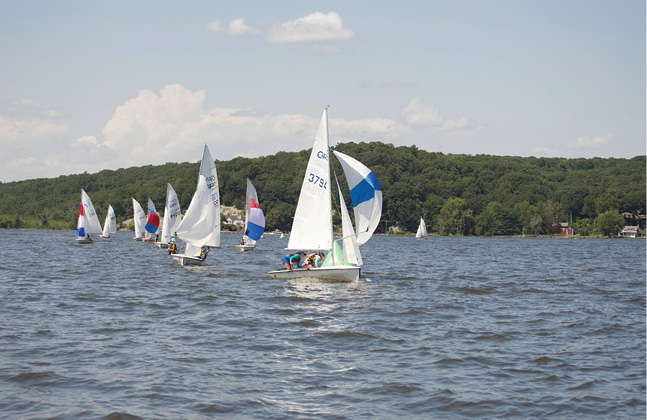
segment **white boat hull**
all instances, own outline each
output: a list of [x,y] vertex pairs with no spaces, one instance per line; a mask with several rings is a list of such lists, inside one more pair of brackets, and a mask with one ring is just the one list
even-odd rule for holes
[[250,251],[254,249],[255,247],[255,245],[242,245],[238,244],[240,245],[236,245],[236,249],[240,251]]
[[109,235],[105,235],[101,234],[100,237],[100,238],[105,239],[110,239],[111,236]]
[[290,270],[279,270],[271,271],[267,274],[272,278],[285,279],[294,279],[311,278],[335,282],[353,282],[359,280],[360,272],[360,267],[352,266],[338,266],[334,267],[322,267],[309,269],[301,268]]
[[161,249],[162,248],[166,249],[167,247],[168,249],[168,245],[167,243],[157,242],[155,244],[156,247]]
[[172,260],[173,258],[173,263],[181,266],[192,265],[202,265],[204,261],[204,260],[198,257],[184,255],[182,254],[171,254]]

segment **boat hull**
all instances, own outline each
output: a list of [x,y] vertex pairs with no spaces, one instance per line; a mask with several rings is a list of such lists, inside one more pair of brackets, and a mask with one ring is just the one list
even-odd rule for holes
[[171,254],[172,259],[174,264],[182,266],[193,265],[202,265],[204,262],[204,260],[198,257],[184,255],[182,254]]
[[254,250],[255,246],[256,245],[242,245],[238,244],[240,245],[236,245],[236,249],[240,251],[250,251]]
[[167,247],[168,249],[168,245],[167,243],[157,242],[155,244],[156,247],[161,249],[162,248],[166,249]]
[[82,244],[86,244],[93,243],[93,240],[89,238],[77,238],[76,241],[77,243]]
[[304,278],[315,279],[334,282],[353,282],[359,280],[360,272],[360,267],[352,266],[338,266],[336,267],[323,267],[308,269],[302,268],[290,270],[277,270],[268,272],[268,275],[273,278],[284,279],[300,279]]
[[101,234],[100,237],[100,238],[105,239],[110,239],[111,236],[109,235],[105,235]]

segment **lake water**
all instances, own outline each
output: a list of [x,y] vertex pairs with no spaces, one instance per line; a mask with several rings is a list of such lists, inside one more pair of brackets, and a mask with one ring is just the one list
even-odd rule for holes
[[211,252],[208,266],[189,268],[173,266],[167,253],[151,244],[131,241],[132,232],[120,232],[108,241],[78,246],[73,231],[36,231],[0,230],[3,248],[0,254],[0,417],[10,419],[102,419],[315,418],[319,419],[464,418],[646,418],[645,240],[587,239],[430,237],[422,242],[411,237],[375,236],[361,248],[365,263],[359,283],[346,284],[268,279],[266,272],[280,267],[287,240],[267,234],[254,252],[242,253],[234,249],[241,235],[223,234],[221,248]]

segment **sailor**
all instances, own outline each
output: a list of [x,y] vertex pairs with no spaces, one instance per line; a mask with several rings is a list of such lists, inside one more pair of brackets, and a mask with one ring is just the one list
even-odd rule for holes
[[320,267],[321,263],[323,262],[323,258],[324,256],[322,252],[317,252],[319,253],[313,253],[307,256],[305,267],[308,269],[310,269],[314,267]]
[[176,254],[178,251],[177,246],[175,242],[175,238],[173,238],[172,237],[171,242],[168,247],[168,250],[169,254]]
[[206,246],[202,246],[201,251],[200,258],[204,261],[207,257],[210,250],[210,248]]
[[287,254],[283,257],[283,262],[285,266],[288,271],[292,271],[293,269],[293,264],[297,263],[297,268],[303,268],[300,262],[302,258],[306,256],[305,252],[301,251],[297,252],[295,252]]

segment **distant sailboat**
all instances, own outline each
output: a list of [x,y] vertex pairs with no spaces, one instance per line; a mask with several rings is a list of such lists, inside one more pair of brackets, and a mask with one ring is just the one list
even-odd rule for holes
[[207,146],[205,144],[200,169],[196,190],[185,215],[177,229],[177,237],[183,240],[186,244],[185,254],[172,254],[174,263],[182,265],[201,265],[205,259],[201,257],[201,247],[220,247],[220,241],[221,215],[220,206],[219,189],[216,166]]
[[86,192],[82,188],[81,193],[81,200],[78,220],[77,223],[77,232],[76,243],[93,243],[92,239],[90,238],[90,234],[98,234],[102,232],[100,223],[92,202]]
[[153,241],[153,236],[158,232],[160,223],[159,215],[158,215],[154,204],[152,200],[148,197],[148,213],[145,225],[145,231],[143,241]]
[[116,226],[116,218],[114,210],[110,204],[108,210],[105,220],[103,230],[100,236],[103,239],[109,239],[111,235],[117,231]]
[[134,220],[134,225],[135,235],[132,239],[139,241],[143,240],[145,230],[146,220],[147,219],[146,214],[143,210],[140,204],[132,197],[133,206]]
[[416,234],[416,239],[423,239],[427,237],[427,232],[426,225],[423,219],[421,217],[419,226]]
[[166,248],[170,242],[171,236],[175,236],[175,233],[181,221],[181,212],[178,198],[176,193],[170,184],[167,184],[167,191],[162,228],[162,232],[160,236],[160,241],[155,243],[158,248]]
[[310,278],[346,282],[359,280],[361,259],[357,245],[364,243],[370,238],[381,215],[382,198],[380,185],[373,173],[361,163],[341,153],[335,152],[341,163],[351,190],[358,234],[353,233],[349,215],[342,208],[342,223],[344,250],[333,238],[331,189],[330,176],[328,121],[327,108],[322,117],[309,160],[301,190],[287,249],[294,250],[327,251],[328,253],[320,267],[314,267],[310,269],[277,270],[267,273],[270,277],[283,279]]
[[256,241],[258,241],[263,234],[265,225],[265,220],[263,212],[260,207],[256,190],[250,180],[247,178],[246,206],[245,223],[245,232],[240,244],[236,245],[236,248],[241,251],[247,251],[255,249]]

